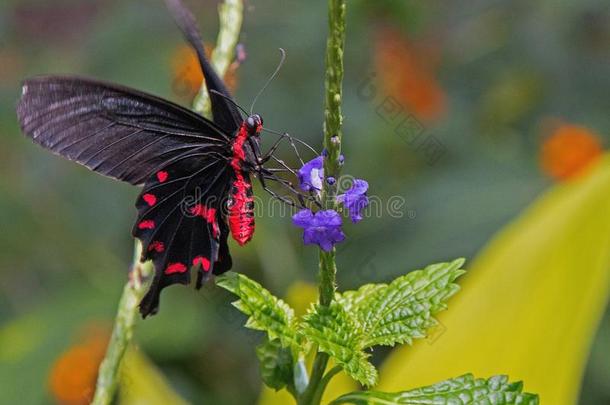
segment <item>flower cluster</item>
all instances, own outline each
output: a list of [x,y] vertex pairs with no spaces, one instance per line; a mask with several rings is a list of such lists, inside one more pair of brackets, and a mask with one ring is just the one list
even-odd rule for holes
[[[292,218],[294,225],[304,229],[303,238],[304,244],[316,244],[325,251],[330,251],[336,243],[342,242],[346,237],[342,230],[342,218],[339,212],[332,210],[321,210],[314,213],[311,209],[305,208],[296,213]],[[362,218],[362,211],[368,206],[369,202],[367,195],[368,183],[361,179],[355,179],[349,189],[337,196],[336,201],[341,207],[347,211],[353,223],[359,222]],[[325,153],[305,163],[298,172],[299,187],[304,191],[320,193],[324,180],[330,185],[336,184],[336,178],[329,176],[325,178],[323,166]]]

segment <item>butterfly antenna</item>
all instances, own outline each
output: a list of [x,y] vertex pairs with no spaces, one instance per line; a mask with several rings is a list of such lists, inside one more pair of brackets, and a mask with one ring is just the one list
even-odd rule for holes
[[278,74],[282,67],[285,61],[286,57],[286,53],[284,49],[280,48],[279,49],[279,50],[281,54],[281,58],[279,63],[272,75],[269,78],[265,84],[255,97],[250,108],[250,112],[249,115],[252,115],[254,107],[258,99],[263,93],[267,88],[269,85]]
[[210,90],[209,92],[224,98],[225,99],[231,103],[241,111],[247,116],[250,115],[250,114],[234,100],[230,97],[218,91],[214,90]]

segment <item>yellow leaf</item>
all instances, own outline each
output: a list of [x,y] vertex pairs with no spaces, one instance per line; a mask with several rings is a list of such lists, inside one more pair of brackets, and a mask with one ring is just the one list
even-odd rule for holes
[[544,194],[516,220],[497,235],[474,262],[465,277],[462,291],[450,301],[448,311],[441,313],[442,332],[436,338],[417,342],[413,347],[402,347],[394,351],[382,367],[379,390],[396,391],[425,385],[470,372],[481,378],[497,374],[508,374],[512,380],[523,380],[527,391],[540,394],[541,404],[571,405],[576,403],[583,371],[594,335],[607,303],[610,287],[610,156],[606,155],[585,175],[573,181],[558,185]]
[[141,352],[133,348],[129,348],[125,356],[125,359],[121,368],[119,398],[120,396],[119,405],[184,405],[189,404],[179,396],[171,387],[159,369]]

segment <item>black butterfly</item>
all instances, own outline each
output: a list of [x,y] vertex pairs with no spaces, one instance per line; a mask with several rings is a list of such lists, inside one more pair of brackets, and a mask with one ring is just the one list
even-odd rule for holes
[[140,312],[144,317],[157,311],[162,288],[175,283],[189,284],[191,267],[197,269],[197,289],[212,274],[222,274],[233,266],[226,239],[230,233],[241,246],[251,239],[255,228],[253,212],[254,206],[250,174],[257,174],[261,180],[271,173],[261,166],[272,155],[262,156],[259,144],[263,122],[260,116],[255,114],[243,119],[224,84],[206,58],[193,15],[177,0],[165,0],[188,41],[197,52],[211,99],[213,122],[174,103],[133,89],[81,78],[50,76],[33,78],[25,81],[17,111],[22,130],[35,142],[52,151],[104,175],[145,187],[136,202],[138,218],[132,232],[143,244],[142,260],[154,260],[155,275],[150,289],[140,304]]

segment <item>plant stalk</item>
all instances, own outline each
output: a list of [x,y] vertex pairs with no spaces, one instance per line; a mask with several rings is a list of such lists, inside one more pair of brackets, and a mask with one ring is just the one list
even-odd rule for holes
[[[230,65],[233,61],[235,53],[235,48],[238,42],[243,19],[243,4],[242,0],[225,0],[225,2],[219,6],[220,28],[217,40],[216,46],[212,52],[211,63],[220,77],[224,77]],[[210,99],[204,80],[200,90],[193,102],[193,110],[205,116],[209,116],[211,109]]]
[[[324,146],[327,152],[324,162],[325,177],[339,178],[342,164],[341,159],[342,123],[343,119],[341,110],[342,98],[342,85],[344,73],[344,63],[343,59],[345,39],[345,32],[346,0],[328,0],[328,8],[329,30],[326,49],[324,133]],[[319,305],[328,306],[333,302],[336,287],[336,252],[334,248],[329,252],[320,251],[319,260]],[[310,384],[299,400],[299,405],[316,405],[320,403],[325,386],[335,373],[333,373],[326,379],[324,375],[328,362],[329,357],[326,353],[318,352],[315,358],[310,379]],[[336,209],[337,180],[333,185],[324,182],[321,195],[323,205],[325,209]]]
[[[132,340],[134,324],[137,318],[138,305],[145,294],[148,287],[144,281],[149,279],[154,273],[152,262],[140,263],[140,259],[142,246],[138,240],[136,242],[130,279],[124,288],[119,303],[113,330],[106,353],[99,369],[93,405],[107,405],[111,403],[115,394],[119,379],[119,369],[126,350]],[[212,56],[212,63],[220,77],[224,76],[233,59],[243,19],[243,0],[226,0],[219,8],[220,22],[220,29],[215,50]],[[210,115],[211,106],[204,80],[201,89],[193,104],[193,109],[203,115]]]
[[95,394],[92,405],[106,405],[111,403],[117,388],[119,368],[125,352],[131,341],[133,334],[133,329],[137,316],[139,303],[144,296],[148,287],[148,281],[154,273],[152,262],[140,263],[140,256],[142,247],[140,241],[135,241],[134,256],[129,279],[125,286],[120,300],[113,330],[105,356],[99,369]]
[[320,404],[323,394],[328,384],[333,377],[337,374],[343,370],[340,366],[335,366],[329,370],[324,376],[321,380],[320,384],[318,386],[313,398],[312,403]]

